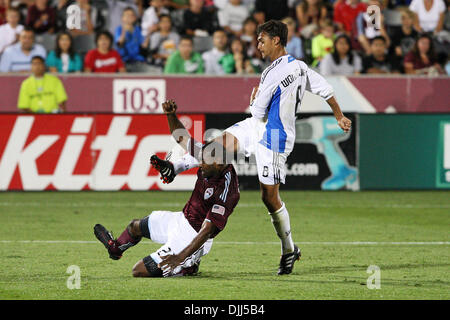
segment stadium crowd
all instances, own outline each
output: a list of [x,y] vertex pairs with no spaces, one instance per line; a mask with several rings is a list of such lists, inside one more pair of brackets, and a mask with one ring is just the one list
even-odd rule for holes
[[[450,13],[448,4],[443,0],[330,0],[0,0],[0,72],[30,72],[32,56],[43,57],[47,70],[56,73],[79,72],[138,72],[174,74],[259,74],[269,62],[262,59],[257,49],[256,32],[257,25],[271,19],[283,20],[288,26],[288,53],[297,59],[301,59],[325,75],[382,74],[450,74],[449,50],[450,44]],[[80,9],[80,25],[78,29],[67,29],[67,7],[76,3]],[[377,5],[381,10],[381,28],[374,28],[366,11],[369,5]]]

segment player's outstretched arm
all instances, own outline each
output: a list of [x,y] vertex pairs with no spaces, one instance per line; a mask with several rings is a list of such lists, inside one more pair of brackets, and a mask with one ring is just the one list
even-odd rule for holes
[[333,112],[335,117],[338,122],[338,124],[344,132],[348,132],[350,130],[351,126],[352,123],[350,119],[346,118],[343,114],[335,98],[333,97],[332,97],[327,100],[326,100]]
[[213,235],[216,230],[216,226],[212,222],[205,220],[203,223],[201,228],[199,232],[189,245],[178,254],[174,255],[165,256],[161,256],[163,261],[157,267],[161,268],[164,272],[167,267],[172,270],[182,263],[186,258],[190,256],[194,253]]
[[162,105],[163,110],[167,117],[170,130],[173,137],[174,137],[178,144],[183,147],[183,149],[187,150],[187,143],[190,139],[190,135],[184,126],[178,118],[176,114],[177,106],[174,100],[166,100]]

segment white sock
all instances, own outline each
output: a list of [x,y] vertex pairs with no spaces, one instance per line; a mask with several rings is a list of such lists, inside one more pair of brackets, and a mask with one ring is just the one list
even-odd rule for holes
[[192,156],[188,153],[186,153],[182,158],[178,160],[173,162],[175,173],[178,174],[182,172],[199,166],[199,163],[197,159]]
[[286,208],[284,202],[281,208],[273,213],[269,213],[271,217],[272,224],[273,224],[279,238],[280,238],[281,242],[282,251],[282,255],[293,252],[294,250],[294,244],[292,239],[291,232],[289,214]]

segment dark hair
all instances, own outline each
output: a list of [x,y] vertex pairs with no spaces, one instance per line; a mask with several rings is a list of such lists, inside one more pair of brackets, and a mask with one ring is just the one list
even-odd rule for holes
[[97,46],[99,38],[102,36],[106,36],[109,40],[110,42],[109,51],[112,47],[113,43],[113,40],[114,42],[112,34],[108,31],[101,31],[96,34],[95,41],[96,46]]
[[55,52],[57,57],[60,57],[62,53],[62,51],[60,47],[59,46],[59,41],[61,37],[65,35],[69,37],[70,41],[70,45],[68,51],[69,56],[72,58],[74,57],[75,51],[73,47],[73,39],[72,35],[68,32],[66,31],[62,31],[64,32],[59,33],[56,38]]
[[24,31],[28,32],[32,32],[34,36],[34,33],[35,35],[34,29],[29,26],[24,26],[23,31],[22,29],[22,33]]
[[287,44],[287,36],[288,32],[287,25],[280,21],[275,20],[271,20],[262,24],[257,27],[257,35],[258,35],[263,32],[267,34],[270,38],[279,37],[280,41],[280,43],[284,48]]
[[411,51],[415,58],[420,60],[421,62],[422,60],[421,55],[419,51],[418,44],[419,40],[423,38],[427,38],[428,39],[430,44],[428,52],[426,53],[431,63],[434,63],[436,60],[436,55],[435,51],[432,37],[428,34],[426,33],[422,33],[424,34],[420,34],[415,43]]
[[7,10],[5,11],[13,11],[20,15],[20,11],[19,9],[15,7],[9,6]]
[[383,41],[386,45],[386,39],[382,36],[377,36],[373,38],[370,40],[371,45],[374,41],[378,40],[380,40]]
[[257,25],[258,24],[256,20],[251,16],[248,17],[244,20],[242,25],[244,25],[248,23],[249,22],[251,22]]
[[132,11],[137,17],[137,15],[133,7],[129,6],[125,7],[122,11],[122,16],[123,14],[123,13],[127,11]]
[[168,18],[172,23],[172,19],[170,15],[168,14],[162,14],[160,15],[159,16],[159,21],[163,20],[161,19],[164,18]]
[[214,30],[213,34],[217,32],[221,32],[228,36],[227,32],[222,28],[218,28]]
[[182,35],[180,38],[180,42],[183,40],[187,40],[191,42],[193,45],[193,38],[191,36],[187,35]]
[[42,56],[36,55],[32,57],[31,60],[31,61],[35,60],[39,60],[40,61],[44,64],[45,64],[45,60]]
[[345,39],[349,47],[349,49],[347,53],[347,56],[349,64],[353,64],[353,60],[352,45],[350,38],[346,35],[344,34],[340,34],[342,35],[337,36],[335,40],[334,41],[334,46],[333,50],[332,57],[335,63],[338,65],[341,63],[341,60],[336,46],[337,42],[341,39]]

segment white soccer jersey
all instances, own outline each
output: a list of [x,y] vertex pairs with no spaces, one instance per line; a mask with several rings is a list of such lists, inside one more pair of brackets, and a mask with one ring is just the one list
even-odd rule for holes
[[290,153],[293,148],[295,140],[295,128],[296,114],[304,94],[305,90],[320,96],[326,100],[333,96],[333,90],[331,86],[324,78],[301,61],[296,59],[290,55],[285,55],[275,60],[275,61],[263,71],[260,82],[258,91],[255,98],[250,106],[250,110],[253,117],[265,121],[265,131],[262,138],[259,142],[271,150],[281,153]]

